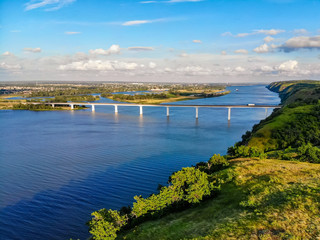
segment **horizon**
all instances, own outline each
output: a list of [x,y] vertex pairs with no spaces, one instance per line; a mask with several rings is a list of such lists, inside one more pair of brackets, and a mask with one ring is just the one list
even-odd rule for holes
[[266,84],[277,81],[309,79],[320,79],[319,63],[320,59],[320,27],[315,25],[320,19],[318,12],[320,1],[282,0],[237,1],[209,0],[166,0],[150,1],[128,0],[111,1],[85,0],[4,0],[0,2],[1,11],[0,82],[77,82],[162,83],[188,83],[245,84]]

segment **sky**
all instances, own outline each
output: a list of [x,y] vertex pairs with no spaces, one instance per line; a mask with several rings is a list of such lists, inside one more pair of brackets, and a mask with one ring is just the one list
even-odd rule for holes
[[151,82],[222,83],[261,83],[297,79],[320,79],[320,0],[156,0],[152,1],[142,0],[0,0],[0,81],[50,81],[102,81]]

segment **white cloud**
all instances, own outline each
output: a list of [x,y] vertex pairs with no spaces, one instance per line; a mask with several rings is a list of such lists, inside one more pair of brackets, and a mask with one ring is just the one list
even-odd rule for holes
[[264,42],[268,43],[273,41],[276,39],[272,38],[274,37],[268,36],[264,38]]
[[120,24],[123,26],[131,26],[145,24],[159,22],[163,22],[172,20],[174,19],[170,19],[160,18],[161,19],[145,20],[137,20],[127,21]]
[[239,50],[235,50],[234,53],[244,54],[248,54],[248,51],[245,49],[237,49]]
[[227,52],[225,51],[221,51],[221,55],[227,55]]
[[306,29],[296,29],[292,31],[294,32],[293,33],[297,35],[305,35],[309,33]]
[[290,60],[288,61],[287,61],[279,65],[278,69],[281,71],[292,71],[296,69],[297,69],[298,65],[298,62],[295,60]]
[[270,72],[274,71],[274,68],[266,65],[263,66],[259,69],[264,72]]
[[266,44],[264,44],[254,49],[253,51],[257,53],[265,53],[269,52],[269,46]]
[[200,43],[201,45],[202,41],[200,40],[194,40],[191,42],[196,43]]
[[210,74],[210,70],[206,68],[199,66],[194,66],[190,65],[192,66],[187,66],[178,68],[175,70],[179,73],[180,73],[188,75],[208,75]]
[[32,0],[25,4],[25,11],[33,10],[34,9],[41,8],[45,7],[45,11],[52,11],[57,10],[76,1],[77,0]]
[[153,62],[149,62],[149,68],[153,69],[154,68],[158,65],[157,64]]
[[83,61],[73,62],[69,64],[63,65],[61,65],[57,68],[60,70],[65,70],[84,71],[105,71],[126,70],[134,70],[138,68],[139,66],[138,64],[133,62],[113,61],[92,60],[87,60],[89,61]]
[[180,56],[179,57],[185,58],[190,56],[186,53],[182,53],[178,55]]
[[127,26],[138,25],[149,23],[153,22],[150,20],[132,20],[134,21],[129,21],[122,23],[123,26]]
[[222,36],[233,36],[231,32],[225,32],[220,35]]
[[255,35],[252,33],[240,33],[235,36],[237,37],[245,37],[251,35]]
[[152,51],[155,49],[152,47],[147,47],[141,46],[137,46],[135,47],[129,47],[128,50],[131,51]]
[[14,33],[20,33],[22,31],[20,30],[12,30],[9,32]]
[[[244,37],[254,35],[260,34],[269,35],[276,35],[280,33],[285,32],[285,30],[278,29],[274,29],[266,30],[262,29],[260,30],[254,30],[253,32],[249,33],[240,33],[234,36],[236,37]],[[233,36],[231,33],[229,34],[232,36]]]
[[2,56],[14,56],[14,54],[8,51],[7,51],[3,53]]
[[201,2],[205,0],[168,0],[166,1],[140,1],[141,4],[145,4],[156,3],[176,3],[191,2]]
[[255,30],[255,32],[259,34],[272,35],[276,35],[280,33],[285,32],[285,30],[278,29],[274,29],[266,30],[260,29],[262,30]]
[[106,49],[99,49],[89,50],[89,53],[95,55],[104,55],[119,54],[120,52],[120,46],[115,44],[111,45],[109,49],[105,50]]
[[18,70],[22,68],[19,64],[13,64],[15,65],[4,63],[6,62],[2,62],[1,64],[0,62],[0,69],[5,70]]
[[174,3],[189,2],[200,2],[205,0],[169,0],[165,2]]
[[25,52],[38,53],[42,52],[41,48],[25,48],[23,49]]
[[238,72],[245,72],[245,69],[243,67],[239,66],[235,68],[235,71]]
[[301,49],[320,49],[320,36],[308,37],[304,36],[300,36],[298,37],[294,37],[286,41],[283,45],[279,47],[279,49],[284,51],[285,52],[289,52]]
[[82,32],[78,32],[69,31],[65,32],[65,34],[70,35],[82,34],[80,33]]

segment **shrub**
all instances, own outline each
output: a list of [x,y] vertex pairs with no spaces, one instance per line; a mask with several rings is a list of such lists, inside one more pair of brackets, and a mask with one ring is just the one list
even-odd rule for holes
[[92,235],[92,238],[96,240],[112,240],[116,238],[117,236],[116,232],[117,233],[120,229],[123,226],[127,223],[127,219],[126,216],[121,216],[118,211],[112,210],[101,209],[101,210],[93,212],[91,215],[93,216],[92,220],[88,223],[89,227],[89,231]]
[[307,144],[302,146],[298,148],[298,157],[300,161],[304,161],[314,163],[320,163],[320,149],[317,147],[311,145],[313,144],[309,143]]

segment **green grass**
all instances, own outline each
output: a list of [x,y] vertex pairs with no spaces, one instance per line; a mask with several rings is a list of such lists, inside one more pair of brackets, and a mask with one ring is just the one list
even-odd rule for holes
[[253,146],[257,147],[261,149],[277,149],[276,144],[277,146],[277,142],[276,140],[272,138],[272,131],[279,128],[284,127],[290,123],[295,121],[298,115],[305,114],[305,115],[311,113],[312,109],[312,105],[307,105],[305,106],[301,106],[293,108],[285,107],[280,110],[281,114],[275,117],[274,117],[260,125],[258,131],[254,132],[248,143],[248,146]]
[[171,214],[161,219],[147,222],[142,224],[127,232],[119,234],[118,239],[244,239],[316,239],[320,237],[320,164],[301,163],[279,160],[236,159],[232,161],[232,167],[223,171],[229,171],[234,177],[233,181],[223,185],[220,194],[215,198],[202,203],[198,206],[179,213]]

